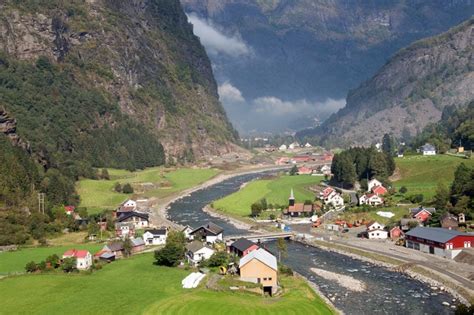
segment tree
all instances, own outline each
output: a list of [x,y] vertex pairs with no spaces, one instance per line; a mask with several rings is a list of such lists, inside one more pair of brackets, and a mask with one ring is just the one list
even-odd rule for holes
[[468,196],[464,195],[458,199],[456,205],[455,203],[454,210],[453,208],[455,214],[465,213],[468,211],[470,202],[470,198]]
[[186,244],[186,237],[184,233],[180,231],[170,231],[168,234],[166,242],[166,244],[172,244],[170,243],[177,244],[184,248]]
[[261,204],[259,203],[253,203],[251,206],[251,215],[254,217],[256,217],[260,215],[262,211]]
[[125,257],[129,257],[131,255],[132,251],[133,245],[130,239],[130,238],[126,237],[123,243],[123,252]]
[[59,267],[60,263],[60,258],[55,254],[48,256],[45,261],[48,264],[53,268],[55,268]]
[[298,167],[295,165],[294,164],[289,173],[290,176],[296,175],[298,172]]
[[385,133],[382,140],[382,151],[388,155],[392,155],[394,153],[395,147],[393,137],[389,134]]
[[434,207],[438,210],[445,209],[446,206],[449,201],[449,196],[450,198],[449,192],[446,186],[441,183],[438,183],[435,195],[433,199],[433,203]]
[[66,257],[68,258],[64,258],[61,267],[64,272],[69,273],[74,271],[78,268],[75,267],[77,266],[76,259],[75,257]]
[[229,255],[225,252],[221,251],[223,252],[215,252],[205,263],[206,266],[213,267],[227,266],[229,262]]
[[277,242],[277,246],[279,255],[279,261],[281,261],[281,256],[286,257],[287,253],[287,246],[286,241],[282,238],[278,238]]
[[167,243],[164,248],[155,251],[155,259],[157,265],[161,265],[173,267],[177,266],[184,257],[185,249],[177,243]]
[[107,169],[105,168],[104,167],[101,171],[101,179],[108,180],[110,180],[110,176]]
[[38,270],[38,266],[37,265],[34,261],[30,261],[30,262],[26,264],[25,269],[26,272],[31,273],[36,272]]
[[454,180],[451,186],[451,195],[453,202],[453,204],[456,204],[457,199],[461,197],[464,193],[466,188],[471,186],[471,169],[468,167],[463,163],[461,163],[457,168],[454,174]]
[[122,193],[127,194],[132,194],[134,191],[133,187],[128,183],[127,183],[123,186],[122,191]]
[[261,209],[263,210],[267,210],[268,208],[267,200],[264,198],[263,197],[260,201]]
[[123,192],[122,191],[122,187],[120,183],[116,182],[114,185],[114,190],[119,193]]
[[400,193],[405,194],[408,190],[406,186],[402,186],[399,191]]

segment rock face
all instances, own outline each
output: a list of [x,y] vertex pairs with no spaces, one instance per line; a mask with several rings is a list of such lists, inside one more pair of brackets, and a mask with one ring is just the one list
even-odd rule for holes
[[376,75],[348,94],[346,107],[332,116],[318,129],[302,131],[297,136],[302,137],[315,137],[324,143],[342,145],[369,145],[380,141],[384,133],[392,133],[398,137],[414,135],[422,130],[428,123],[439,121],[443,108],[454,105],[463,106],[474,100],[474,19],[471,19],[441,35],[419,41],[398,52],[389,62],[378,71]]
[[4,134],[5,135],[9,138],[13,145],[20,147],[28,151],[29,153],[30,149],[30,148],[29,144],[21,139],[16,132],[16,120],[10,117],[9,116],[8,114],[4,109],[0,108],[0,134]]
[[[61,67],[77,71],[77,85],[91,86],[102,91],[106,99],[116,103],[122,113],[148,128],[162,143],[168,155],[179,156],[191,151],[195,157],[233,151],[236,134],[226,117],[224,110],[218,100],[217,89],[209,60],[197,37],[193,35],[192,28],[177,0],[128,0],[124,1],[102,0],[74,1],[54,1],[26,1],[20,5],[17,1],[3,1],[0,5],[0,51],[4,51],[8,56],[27,62],[34,62],[41,56],[46,56]],[[96,121],[93,128],[108,123],[113,125],[114,121],[105,121],[101,118]],[[10,116],[18,118],[19,131],[25,128],[15,112],[9,111]]]

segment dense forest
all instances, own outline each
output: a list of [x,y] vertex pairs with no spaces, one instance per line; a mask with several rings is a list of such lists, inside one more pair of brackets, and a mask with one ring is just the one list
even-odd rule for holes
[[393,157],[391,153],[392,149],[388,146],[383,146],[388,152],[383,151],[379,152],[375,147],[366,148],[354,147],[334,155],[331,170],[334,175],[334,180],[346,186],[353,186],[356,181],[360,181],[364,188],[367,184],[367,180],[375,177],[386,184],[388,181],[388,177],[393,174],[396,166]]
[[441,120],[439,122],[430,124],[423,129],[422,133],[412,140],[412,147],[417,148],[427,142],[433,144],[439,152],[445,152],[453,147],[463,146],[466,150],[470,150],[474,149],[474,100],[466,107],[455,107],[457,106],[446,107],[443,111]]

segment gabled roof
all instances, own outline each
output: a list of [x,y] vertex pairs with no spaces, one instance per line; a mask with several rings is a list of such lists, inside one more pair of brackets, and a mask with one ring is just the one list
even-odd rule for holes
[[372,189],[372,192],[378,195],[382,195],[388,192],[388,191],[385,187],[381,186],[377,186]]
[[437,211],[436,210],[435,208],[428,208],[421,206],[417,207],[419,208],[410,208],[410,213],[414,216],[418,214],[420,212],[424,210],[430,212],[428,213],[432,214]]
[[85,258],[89,253],[89,251],[85,250],[81,250],[72,249],[68,250],[62,255],[68,257]]
[[440,243],[445,243],[457,236],[470,236],[474,237],[474,234],[463,233],[455,230],[451,230],[442,228],[424,227],[416,227],[405,234],[405,235],[424,239],[429,240]]
[[154,235],[165,235],[167,234],[167,230],[166,228],[163,228],[159,229],[151,229],[145,230],[144,234],[148,232]]
[[428,143],[427,143],[419,148],[423,151],[436,151],[435,147],[432,145]]
[[131,242],[134,247],[141,246],[141,245],[145,245],[145,243],[143,239],[141,238],[134,238],[129,240],[131,241]]
[[191,232],[189,233],[192,234],[193,234],[202,229],[203,229],[210,234],[215,236],[221,234],[224,230],[223,228],[211,222],[206,225],[199,227]]
[[123,250],[123,242],[121,241],[114,241],[110,243],[105,246],[111,251],[119,251]]
[[208,248],[212,250],[212,249],[208,247],[204,244],[201,242],[197,240],[194,241],[186,245],[186,249],[191,252],[194,253],[202,249],[203,248]]
[[231,244],[231,247],[235,248],[240,251],[243,252],[253,246],[256,245],[255,243],[249,240],[244,238],[240,238]]
[[245,256],[241,259],[239,264],[239,268],[241,268],[248,263],[254,259],[258,260],[273,269],[276,270],[278,269],[277,265],[277,261],[276,257],[271,254],[267,251],[261,248],[259,249],[251,252]]
[[130,212],[121,212],[117,220],[119,222],[121,222],[128,219],[132,217],[139,217],[143,219],[148,221],[149,219],[149,215],[146,213],[132,211]]

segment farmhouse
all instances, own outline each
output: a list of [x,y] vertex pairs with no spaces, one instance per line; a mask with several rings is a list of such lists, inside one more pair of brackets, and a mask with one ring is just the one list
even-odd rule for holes
[[420,152],[424,155],[436,155],[436,148],[432,145],[428,143],[426,143],[426,144],[420,147]]
[[423,223],[430,219],[432,215],[436,210],[435,208],[426,208],[422,206],[417,207],[419,208],[412,208],[409,210],[412,217],[413,218],[418,220],[418,221]]
[[168,231],[166,228],[161,228],[159,229],[153,229],[145,230],[145,231],[142,237],[146,245],[162,245],[166,243],[166,242]]
[[122,241],[114,241],[104,246],[102,250],[104,252],[108,252],[112,253],[115,257],[115,258],[119,258],[123,256],[123,250],[124,250]]
[[264,292],[271,294],[275,293],[277,289],[277,258],[264,249],[260,248],[251,252],[242,258],[239,263],[240,275],[241,280],[249,282],[262,284]]
[[372,193],[370,194],[366,194],[362,195],[359,199],[359,205],[366,205],[377,206],[383,204],[384,201],[383,198],[376,194]]
[[90,252],[86,250],[80,250],[72,249],[67,251],[63,254],[62,258],[75,258],[76,260],[76,268],[79,270],[85,270],[89,269],[92,265],[92,256]]
[[417,227],[406,233],[406,247],[421,251],[427,253],[433,254],[444,257],[453,259],[465,248],[470,248],[474,243],[474,234],[463,233],[458,231],[440,228],[422,227]]
[[137,208],[137,203],[136,201],[129,199],[131,200],[127,200],[121,204],[117,212],[126,212],[135,211]]
[[117,222],[123,223],[127,222],[129,223],[133,223],[133,224],[137,230],[138,229],[148,227],[149,223],[149,215],[146,213],[145,213],[133,211],[129,212],[123,212],[119,213],[117,220]]
[[368,185],[368,190],[369,192],[373,192],[373,189],[380,186],[383,186],[381,182],[375,178],[374,178],[370,180],[367,185]]
[[130,237],[134,237],[135,235],[135,224],[134,226],[133,222],[117,222],[116,224],[115,222],[115,227],[116,237],[123,238]]
[[383,186],[377,186],[372,189],[372,193],[373,193],[379,196],[382,196],[388,193],[388,190]]
[[242,257],[259,248],[259,246],[253,242],[249,240],[244,238],[240,238],[234,242],[229,246],[228,251],[229,253],[237,255],[238,257]]
[[196,240],[191,243],[186,245],[186,257],[189,263],[193,265],[197,265],[198,264],[202,261],[208,259],[213,255],[215,251],[211,248],[201,242]]
[[214,243],[218,241],[222,241],[223,239],[223,228],[211,222],[206,225],[199,227],[191,232],[189,236],[193,236],[195,240],[199,240],[204,241],[208,243]]
[[326,205],[331,204],[333,207],[338,208],[344,205],[344,200],[340,194],[336,192],[336,190],[331,187],[327,187],[321,192],[320,193],[320,198]]
[[369,239],[387,239],[388,235],[388,231],[384,230],[385,226],[375,221],[372,221],[367,224],[367,228],[366,232]]

